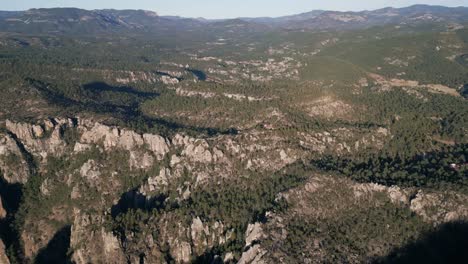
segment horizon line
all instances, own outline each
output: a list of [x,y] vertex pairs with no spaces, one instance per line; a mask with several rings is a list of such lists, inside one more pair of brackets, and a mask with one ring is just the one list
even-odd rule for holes
[[24,12],[32,10],[49,9],[76,9],[88,11],[112,10],[119,11],[147,11],[156,13],[159,17],[176,17],[192,19],[220,20],[234,19],[243,18],[278,18],[297,15],[308,13],[316,11],[331,12],[337,12],[348,13],[352,12],[356,13],[363,12],[370,12],[385,9],[391,8],[396,9],[402,9],[417,6],[439,7],[450,8],[468,8],[468,6],[447,6],[441,5],[419,4],[410,5],[401,7],[387,6],[381,8],[373,9],[351,10],[344,10],[322,9],[313,9],[303,12],[286,14],[278,16],[242,16],[232,17],[214,18],[210,18],[199,16],[183,16],[175,14],[160,14],[157,10],[143,9],[139,8],[133,9],[125,9],[107,8],[89,9],[77,7],[69,6],[45,7],[32,8],[19,10],[6,10],[0,9],[0,12]]

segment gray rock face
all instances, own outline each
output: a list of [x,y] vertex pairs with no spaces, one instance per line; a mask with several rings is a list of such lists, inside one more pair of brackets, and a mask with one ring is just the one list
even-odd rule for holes
[[148,146],[149,150],[150,150],[155,154],[159,161],[160,160],[169,152],[169,143],[162,137],[158,135],[147,134],[143,134],[143,137],[144,141]]
[[[55,119],[52,121],[49,120],[50,123],[43,125],[50,130],[46,131],[40,126],[22,123],[16,123],[6,119],[6,128],[14,134],[24,145],[27,151],[40,156],[41,158],[46,159],[48,155],[52,155],[56,156],[61,154],[64,152],[66,145],[65,141],[62,139],[61,130],[74,125],[71,120],[61,119]],[[46,137],[45,132],[49,132],[50,136]]]
[[170,254],[176,263],[189,263],[192,256],[192,248],[189,235],[190,233],[189,229],[181,223],[176,224],[168,222],[172,220],[167,219],[160,222],[164,227],[162,230],[161,234],[164,239],[169,244],[169,250]]
[[369,183],[367,184],[357,184],[352,186],[355,198],[365,198],[378,192],[386,193],[392,202],[392,203],[401,205],[401,204],[405,205],[409,205],[409,197],[412,191],[407,189],[406,190],[401,188],[397,186],[388,187],[381,185],[373,183]]
[[135,132],[119,128],[106,126],[96,122],[91,128],[87,129],[87,124],[83,123],[80,127],[83,132],[80,141],[83,143],[91,143],[98,144],[102,143],[105,149],[108,150],[115,147],[130,151],[147,144],[150,151],[152,151],[160,160],[169,150],[169,143],[163,138],[157,135],[147,134],[141,135]]
[[194,162],[207,163],[212,163],[213,157],[209,149],[209,145],[205,140],[199,139],[195,139],[187,136],[183,136],[179,134],[176,134],[173,139],[174,145],[178,146],[183,147],[182,155],[187,157],[190,160]]
[[145,152],[141,151],[130,151],[130,153],[129,164],[131,168],[142,169],[146,169],[151,167],[154,163],[154,157],[149,154]]
[[265,263],[263,256],[268,252],[261,248],[260,244],[254,244],[257,242],[266,237],[263,231],[261,223],[255,223],[253,224],[249,224],[246,231],[245,236],[246,245],[245,246],[246,252],[245,250],[237,264],[251,264],[255,263],[258,264]]
[[2,240],[0,238],[0,263],[3,264],[10,264],[10,262],[6,254],[5,249],[6,251],[5,246]]
[[241,258],[238,262],[238,264],[262,264],[266,263],[262,258],[267,252],[263,249],[257,244],[252,247],[242,254]]
[[206,228],[203,224],[203,223],[199,217],[193,219],[191,226],[191,236],[196,248],[202,246],[206,246],[206,241],[205,236],[209,235],[209,231],[207,225]]
[[29,169],[27,163],[23,158],[21,151],[15,141],[10,135],[0,134],[0,168],[3,173],[3,176],[6,181],[11,184],[16,183],[26,183],[29,177]]
[[264,237],[263,229],[262,228],[261,223],[256,223],[254,224],[249,224],[247,228],[245,236],[246,246],[247,247],[251,246],[254,242],[259,240]]
[[92,231],[94,226],[102,226],[103,220],[101,216],[93,216],[85,214],[81,214],[80,210],[75,210],[75,219],[71,231],[70,245],[74,250],[72,257],[72,261],[78,264],[95,263],[125,263],[127,262],[118,240],[112,233],[105,232],[104,228]]
[[83,130],[80,142],[98,144],[102,143],[105,149],[108,150],[114,147],[119,147],[127,150],[131,150],[134,148],[143,144],[143,140],[137,136],[138,134],[128,131],[121,131],[120,129],[107,126],[97,123],[95,123],[93,127],[87,130],[87,126],[80,126],[80,129]]
[[220,222],[212,222],[208,223],[203,221],[197,217],[193,219],[190,225],[186,225],[182,223],[174,223],[172,217],[160,220],[159,224],[161,230],[159,238],[161,243],[163,241],[167,241],[169,248],[169,252],[176,263],[189,263],[193,257],[200,256],[214,247],[225,244],[228,240],[232,238],[233,230],[227,230],[225,226]]
[[388,187],[381,185],[372,183],[370,184],[358,184],[352,185],[353,192],[356,199],[368,199],[373,195],[377,193],[385,193],[393,204],[408,206],[410,210],[419,215],[426,221],[438,224],[463,219],[468,217],[468,196],[451,192],[432,192],[419,190],[415,198],[410,201],[410,196],[415,193],[416,190],[409,188],[407,189],[396,186]]
[[234,260],[234,254],[231,252],[229,252],[225,254],[223,261],[224,263],[228,263]]
[[229,240],[231,235],[229,231],[225,233],[225,228],[223,224],[219,222],[215,222],[213,225],[204,224],[201,219],[198,217],[192,220],[191,228],[191,238],[193,245],[193,250],[195,255],[202,255],[207,249],[212,248],[216,245],[221,245],[225,243]]
[[80,143],[75,144],[75,151],[78,152],[82,151],[88,144],[95,144],[102,145],[106,151],[111,151],[111,149],[116,148],[126,150],[130,152],[129,164],[131,168],[145,169],[151,167],[154,163],[153,154],[157,160],[162,160],[165,155],[169,152],[169,143],[162,137],[157,135],[147,134],[141,135],[135,132],[123,129],[123,130],[113,127],[106,126],[99,123],[95,123],[90,127],[84,120],[79,128],[82,132]]

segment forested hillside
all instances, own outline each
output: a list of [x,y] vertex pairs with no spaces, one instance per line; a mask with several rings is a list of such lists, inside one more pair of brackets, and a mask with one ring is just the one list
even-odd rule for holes
[[150,11],[128,10],[35,9],[22,12],[0,12],[0,263],[405,263],[414,262],[462,263],[466,260],[468,205],[468,17],[466,8],[415,6],[407,8],[357,12],[320,11],[282,18],[244,18],[217,21],[160,16]]

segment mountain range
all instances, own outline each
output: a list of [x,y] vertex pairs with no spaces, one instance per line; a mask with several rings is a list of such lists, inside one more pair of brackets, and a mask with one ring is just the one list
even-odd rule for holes
[[415,5],[404,8],[385,8],[371,11],[347,12],[316,10],[300,14],[273,18],[267,17],[212,20],[200,18],[186,18],[174,16],[161,16],[154,12],[142,10],[114,10],[110,9],[98,10],[87,10],[71,8],[32,9],[25,11],[0,11],[0,31],[27,33],[84,33],[84,34],[105,32],[109,33],[126,31],[139,32],[150,32],[183,30],[193,30],[199,28],[206,29],[206,26],[225,26],[233,23],[240,27],[249,27],[264,30],[264,27],[294,30],[336,30],[365,28],[389,24],[424,23],[461,23],[468,20],[468,7],[457,7],[453,8],[440,6],[420,5]]
[[0,13],[0,264],[85,263],[248,264],[287,263],[467,263],[468,254],[468,8],[419,5],[405,8],[386,8],[372,11],[346,12],[319,10],[290,16],[224,19],[185,18],[141,10],[86,10],[75,8],[35,9]]

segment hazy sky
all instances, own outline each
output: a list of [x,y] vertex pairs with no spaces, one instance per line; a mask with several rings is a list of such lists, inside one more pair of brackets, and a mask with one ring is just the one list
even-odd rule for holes
[[407,6],[415,4],[425,4],[451,6],[468,6],[468,0],[426,0],[424,1],[412,0],[327,0],[323,1],[317,0],[0,0],[0,10],[23,10],[31,8],[52,7],[77,7],[87,9],[101,9],[105,8],[124,9],[143,9],[155,11],[162,15],[178,15],[188,17],[223,18],[228,18],[245,16],[249,17],[270,16],[279,16],[304,12],[316,9],[337,10],[343,11],[371,9],[375,9],[389,6],[398,7]]

